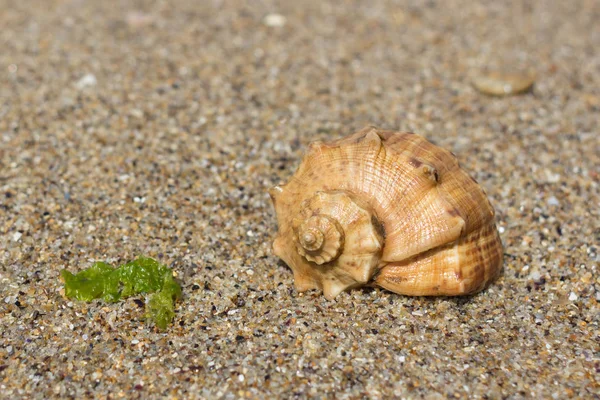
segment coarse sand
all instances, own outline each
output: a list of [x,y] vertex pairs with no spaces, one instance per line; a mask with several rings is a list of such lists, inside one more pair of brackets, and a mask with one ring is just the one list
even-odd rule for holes
[[[337,398],[341,399],[436,398],[600,398],[600,187],[600,1],[252,1],[160,1],[0,0],[0,399],[37,398]],[[457,154],[462,166],[480,182],[495,208],[505,254],[503,275],[484,292],[466,298],[412,298],[377,289],[357,289],[328,302],[318,291],[297,294],[290,269],[270,252],[277,225],[267,189],[292,175],[310,141],[337,139],[369,125],[418,133]],[[65,298],[59,270],[80,271],[99,259],[117,265],[141,255],[154,257],[172,268],[184,290],[172,326],[163,333],[144,320],[143,295],[114,304],[76,302]],[[489,70],[535,72],[534,89],[520,95],[491,97],[473,88],[473,76]]]

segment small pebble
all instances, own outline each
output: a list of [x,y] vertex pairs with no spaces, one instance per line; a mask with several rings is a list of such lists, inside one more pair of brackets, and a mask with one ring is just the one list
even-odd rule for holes
[[541,275],[538,271],[534,271],[530,273],[530,278],[535,282],[539,281],[541,277]]
[[137,109],[133,109],[128,113],[132,116],[140,119],[144,117],[144,113],[142,110],[135,108]]
[[551,196],[547,201],[547,204],[551,206],[559,206],[560,204],[560,203],[555,196]]
[[553,172],[547,169],[543,172],[545,172],[547,179],[548,182],[551,183],[556,183],[560,182],[561,178],[561,175],[557,173],[553,173]]
[[489,72],[475,77],[472,82],[475,88],[482,93],[495,96],[503,96],[523,93],[531,89],[535,80],[532,74],[515,74],[499,72]]
[[571,301],[576,301],[578,298],[578,296],[573,292],[571,292],[568,298]]
[[273,27],[282,27],[286,24],[287,20],[285,16],[278,14],[269,14],[265,16],[263,21],[266,26]]
[[97,85],[97,80],[94,74],[86,74],[80,79],[75,84],[78,89],[83,89],[87,87],[92,87]]

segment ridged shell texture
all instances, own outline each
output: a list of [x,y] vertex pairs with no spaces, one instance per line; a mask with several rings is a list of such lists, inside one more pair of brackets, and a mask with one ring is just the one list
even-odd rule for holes
[[273,246],[275,254],[293,269],[296,288],[300,291],[321,288],[327,298],[333,298],[344,290],[365,285],[375,285],[404,295],[465,295],[481,290],[498,275],[502,265],[502,246],[494,221],[494,211],[484,192],[474,179],[461,169],[455,156],[416,134],[379,130],[370,126],[348,137],[328,143],[313,142],[303,161],[288,183],[270,189],[277,215],[279,231]]

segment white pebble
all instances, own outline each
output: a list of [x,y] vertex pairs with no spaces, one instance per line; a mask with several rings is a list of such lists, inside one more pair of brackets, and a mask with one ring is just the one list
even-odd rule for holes
[[140,119],[144,117],[144,112],[141,110],[137,109],[133,109],[130,111],[130,115],[136,118],[140,118]]
[[273,27],[282,27],[286,24],[287,20],[288,19],[284,16],[279,14],[270,14],[266,15],[263,21],[266,26]]
[[547,201],[547,204],[551,206],[559,206],[560,204],[560,203],[555,196],[551,196]]
[[244,382],[245,378],[246,377],[242,374],[241,373],[238,377],[239,382]]
[[568,299],[571,301],[574,301],[578,299],[578,296],[573,292],[571,292]]
[[547,170],[545,170],[546,175],[547,179],[547,182],[552,183],[558,183],[561,179],[561,175],[559,174],[552,173],[551,171]]
[[539,281],[541,277],[541,273],[540,275],[539,271],[534,271],[530,273],[530,278],[534,281]]
[[498,232],[502,234],[503,233],[505,232],[505,228],[501,226],[499,227],[498,228]]
[[130,342],[133,344],[134,344],[134,345],[139,343],[139,340],[138,339],[134,339]]
[[20,232],[15,232],[13,235],[13,241],[17,242],[18,241],[19,241],[22,236],[22,233]]
[[97,82],[95,75],[91,74],[87,74],[82,77],[82,78],[78,80],[76,84],[75,84],[78,89],[82,89],[88,87],[96,86]]

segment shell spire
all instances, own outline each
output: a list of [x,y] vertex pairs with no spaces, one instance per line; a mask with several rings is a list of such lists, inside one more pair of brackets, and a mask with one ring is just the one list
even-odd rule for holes
[[398,293],[412,295],[457,295],[473,293],[481,289],[497,276],[502,264],[502,246],[495,227],[493,209],[479,185],[460,168],[454,155],[415,134],[384,131],[369,127],[348,137],[328,143],[315,142],[311,144],[303,161],[290,181],[269,190],[278,216],[279,232],[273,246],[274,253],[293,269],[296,290],[322,289],[327,298],[333,298],[346,289],[367,285],[377,285]]
[[296,236],[298,253],[306,259],[319,265],[330,262],[338,258],[343,248],[344,242],[344,231],[334,219],[326,215],[314,215],[301,222],[297,230]]

